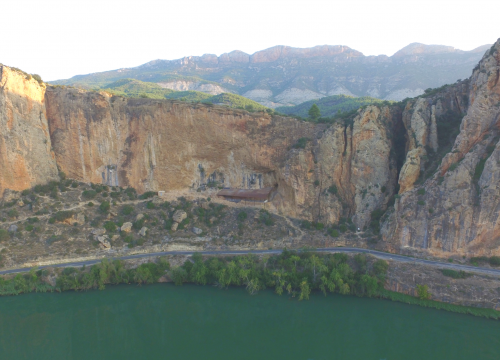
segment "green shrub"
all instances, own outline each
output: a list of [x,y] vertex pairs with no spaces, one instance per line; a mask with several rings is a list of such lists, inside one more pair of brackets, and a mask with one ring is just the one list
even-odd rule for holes
[[75,181],[73,183],[72,181],[71,187],[73,188],[77,188],[79,185],[79,183]]
[[48,223],[50,224],[54,224],[56,220],[54,219],[56,218],[51,217],[50,219],[49,217]]
[[421,206],[425,205],[425,202],[421,200],[420,200],[416,202],[418,203],[417,204]]
[[17,218],[19,215],[18,211],[16,209],[12,209],[8,211],[7,214],[9,217],[10,218]]
[[307,220],[303,220],[300,225],[302,229],[309,230],[311,229],[311,222],[310,222]]
[[260,212],[259,217],[259,221],[267,226],[271,226],[274,225],[274,222],[271,215],[267,210],[261,209]]
[[453,171],[458,167],[458,163],[454,163],[449,167],[449,171]]
[[310,139],[306,137],[301,137],[303,138],[299,138],[297,142],[292,148],[299,149],[305,149],[305,148],[307,144],[310,140]]
[[375,232],[373,233],[378,234],[380,231],[380,220],[383,215],[384,215],[385,211],[381,210],[382,209],[378,209],[371,212],[371,215],[370,228]]
[[336,195],[338,193],[338,189],[337,189],[336,185],[332,185],[328,188],[328,192],[334,195]]
[[500,257],[498,256],[494,256],[490,257],[489,261],[490,265],[495,266],[500,266]]
[[73,211],[59,211],[55,213],[52,218],[56,219],[55,220],[55,221],[60,222],[64,221],[72,217],[73,217],[74,213]]
[[242,212],[239,212],[237,216],[237,220],[241,222],[245,221],[247,219],[248,215],[245,211],[240,211]]
[[424,195],[426,191],[425,192],[425,188],[420,188],[422,189],[419,189],[417,193],[419,194],[417,195]]
[[121,213],[124,215],[130,215],[134,210],[134,206],[130,205],[126,205],[121,209]]
[[156,205],[151,201],[147,203],[146,208],[149,209],[155,209],[156,207]]
[[343,233],[347,231],[348,229],[346,225],[345,224],[341,224],[339,227],[339,230]]
[[417,285],[417,296],[422,300],[427,300],[431,298],[431,294],[428,289],[428,286],[426,285]]
[[319,180],[315,180],[313,184],[314,184],[315,187],[319,186],[320,183]]
[[109,201],[105,201],[101,203],[99,208],[102,213],[107,213],[110,209],[111,205],[110,207],[110,203]]
[[104,225],[104,229],[106,229],[106,231],[110,233],[114,233],[116,231],[117,227],[115,223],[111,221],[107,221]]
[[146,192],[139,196],[139,199],[143,200],[146,199],[150,198],[156,195],[158,193],[151,191],[147,191],[149,192]]
[[337,229],[329,229],[328,231],[328,235],[330,235],[330,236],[335,238],[339,236],[339,233]]
[[324,224],[320,222],[316,223],[315,226],[316,230],[323,230],[324,226]]
[[429,214],[433,214],[434,213],[434,209],[433,208],[429,208],[428,210]]
[[40,84],[44,83],[43,82],[43,81],[40,75],[36,74],[32,74],[31,76]]
[[450,277],[456,279],[464,279],[468,277],[472,276],[472,274],[465,272],[461,270],[460,271],[456,271],[451,269],[442,269],[440,270],[444,276]]
[[0,242],[2,242],[10,239],[10,236],[8,231],[4,229],[0,229]]
[[94,203],[92,202],[88,202],[87,206],[89,207],[93,207],[94,205]]
[[86,199],[92,199],[96,197],[97,193],[95,190],[86,190],[82,192],[82,197]]

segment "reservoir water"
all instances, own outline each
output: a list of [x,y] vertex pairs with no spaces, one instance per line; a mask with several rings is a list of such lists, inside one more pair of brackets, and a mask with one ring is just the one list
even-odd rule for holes
[[0,298],[0,359],[63,360],[186,359],[220,360],[227,359],[251,360],[270,359],[324,360],[329,359],[397,360],[426,359],[500,359],[500,322],[382,300],[335,295],[312,294],[309,301],[300,301],[266,291],[250,297],[242,288],[223,290],[208,286],[156,284],[139,287],[133,285],[109,287],[104,291],[73,292],[46,294],[33,294]]

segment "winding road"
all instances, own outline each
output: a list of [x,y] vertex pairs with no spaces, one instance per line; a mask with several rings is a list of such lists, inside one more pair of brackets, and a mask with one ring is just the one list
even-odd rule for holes
[[[338,247],[332,248],[322,248],[312,249],[309,251],[329,253],[364,253],[369,254],[381,259],[394,261],[411,264],[417,264],[433,266],[439,268],[444,268],[459,271],[465,271],[489,275],[500,276],[500,269],[484,268],[472,266],[428,260],[410,257],[361,248]],[[208,251],[197,251],[203,255],[225,255],[262,254],[276,255],[282,253],[282,249],[274,250],[230,250]],[[139,254],[117,257],[112,258],[124,260],[135,259],[157,256],[174,255],[192,255],[195,251],[167,251],[161,252]],[[43,266],[39,266],[40,269],[51,267],[81,267],[100,263],[103,259],[74,262],[68,262]],[[27,272],[32,268],[20,268],[0,271],[0,275]]]

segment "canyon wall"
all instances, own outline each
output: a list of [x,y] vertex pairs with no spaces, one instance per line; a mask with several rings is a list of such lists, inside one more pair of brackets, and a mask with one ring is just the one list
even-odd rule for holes
[[[488,51],[474,70],[467,88],[468,107],[465,115],[460,122],[459,133],[433,173],[429,173],[417,186],[405,180],[411,177],[403,174],[403,170],[410,174],[409,167],[406,163],[399,178],[401,186],[400,195],[382,227],[383,237],[393,251],[402,251],[425,250],[436,255],[443,256],[450,253],[485,255],[500,255],[500,225],[499,221],[500,201],[500,147],[499,143],[500,129],[500,42],[498,42]],[[462,107],[459,95],[455,101],[448,99],[456,107]],[[407,157],[407,163],[410,159],[410,153],[419,146],[411,145]]]
[[58,173],[54,155],[51,151],[51,144],[45,108],[45,85],[39,83],[29,75],[8,67],[0,65],[0,195],[2,195],[5,189],[18,190],[29,188],[35,185],[58,179]]
[[46,95],[47,111],[50,122],[50,133],[58,165],[69,177],[88,182],[105,183],[109,185],[132,186],[140,192],[161,190],[170,191],[201,188],[208,183],[216,182],[222,187],[257,188],[276,185],[278,181],[276,172],[282,159],[289,148],[301,137],[313,137],[317,128],[312,124],[288,118],[272,117],[265,113],[250,113],[218,106],[171,101],[112,97],[106,93],[88,92],[76,89],[48,88]]
[[316,124],[259,112],[250,113],[225,107],[166,100],[135,99],[59,86],[43,86],[19,72],[3,67],[0,97],[0,190],[7,188],[19,190],[57,178],[57,167],[70,177],[81,181],[136,188],[139,192],[165,190],[170,192],[202,189],[212,185],[239,188],[259,188],[278,185],[278,192],[269,206],[280,214],[334,225],[343,219],[352,221],[351,230],[363,230],[381,238],[378,246],[397,252],[428,252],[442,257],[450,253],[469,254],[500,254],[500,233],[498,216],[500,204],[500,151],[498,141],[500,134],[500,41],[485,53],[470,79],[427,92],[423,96],[392,105],[363,107],[352,116],[339,119],[329,124]]

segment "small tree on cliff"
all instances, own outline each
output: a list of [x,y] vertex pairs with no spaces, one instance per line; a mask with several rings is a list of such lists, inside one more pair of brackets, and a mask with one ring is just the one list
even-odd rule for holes
[[319,107],[315,104],[313,104],[309,110],[308,113],[309,117],[313,120],[317,120],[321,115]]

